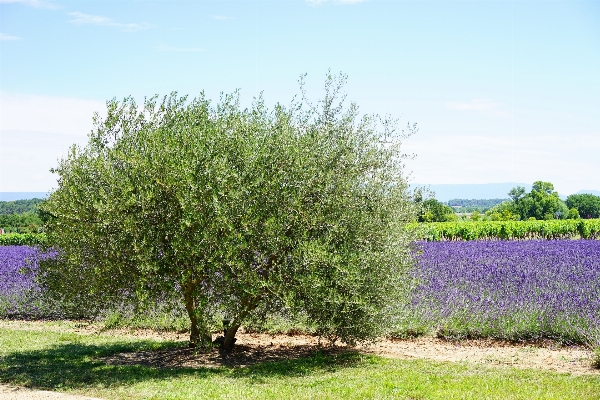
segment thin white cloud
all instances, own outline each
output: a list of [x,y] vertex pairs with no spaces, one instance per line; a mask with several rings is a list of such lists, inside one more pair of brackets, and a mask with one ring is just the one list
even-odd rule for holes
[[217,20],[221,21],[230,20],[234,18],[232,17],[220,15],[212,15],[211,18]]
[[38,0],[0,0],[0,4],[20,4],[36,8],[53,9],[59,9],[60,7],[50,2]]
[[71,144],[85,145],[88,133],[93,129],[93,113],[98,112],[102,118],[106,115],[106,105],[104,101],[64,97],[15,94],[0,91],[0,191],[47,191],[56,186],[56,176],[50,173],[49,169],[57,166],[58,160],[66,155]]
[[202,52],[206,50],[204,48],[196,47],[179,47],[170,45],[163,43],[158,43],[155,47],[156,51],[165,52]]
[[494,100],[490,99],[481,98],[477,98],[466,102],[449,102],[444,104],[447,109],[458,111],[464,111],[483,112],[491,114],[498,116],[511,116],[511,114],[505,110],[503,104]]
[[95,25],[100,26],[115,27],[127,32],[139,31],[147,29],[151,27],[151,25],[147,23],[122,23],[116,22],[109,18],[103,16],[93,15],[83,13],[79,12],[72,12],[68,14],[73,18],[69,22],[79,25]]
[[[560,193],[568,194],[576,192],[584,188],[600,189],[600,178],[597,173],[597,155],[600,151],[600,141],[596,140],[597,135],[591,133],[578,134],[524,135],[517,137],[510,135],[500,137],[491,135],[465,135],[455,134],[424,137],[414,136],[403,142],[404,151],[417,154],[416,159],[407,162],[408,169],[414,171],[414,182],[444,184],[467,183],[512,182],[532,183],[537,180],[551,181]],[[578,173],[572,174],[575,169]]]
[[20,40],[23,38],[16,36],[9,35],[2,33],[0,33],[0,41],[13,41]]
[[86,137],[92,127],[92,118],[95,111],[103,113],[106,108],[105,102],[101,101],[63,97],[17,94],[5,92],[0,92],[0,130],[49,132],[66,135]]

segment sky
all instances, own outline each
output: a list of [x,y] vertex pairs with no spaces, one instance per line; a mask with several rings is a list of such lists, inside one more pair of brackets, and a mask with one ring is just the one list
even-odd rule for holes
[[194,97],[202,91],[216,102],[221,94],[241,90],[242,103],[248,105],[262,92],[267,104],[288,103],[300,92],[297,78],[306,73],[309,97],[319,99],[327,72],[348,74],[347,98],[359,105],[361,112],[393,116],[402,125],[417,123],[419,132],[403,141],[403,151],[416,156],[405,163],[411,184],[463,184],[550,181],[562,195],[584,190],[600,190],[600,1],[428,1],[328,0],[234,1],[123,1],[0,0],[0,192],[44,192],[57,188],[56,177],[50,171],[74,144],[85,145],[95,111],[102,117],[107,100],[132,96],[141,104],[145,97],[176,92]]

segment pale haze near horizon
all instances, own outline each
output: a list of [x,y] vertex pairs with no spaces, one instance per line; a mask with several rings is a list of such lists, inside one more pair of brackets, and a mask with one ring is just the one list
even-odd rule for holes
[[248,104],[262,91],[267,104],[288,103],[299,93],[297,78],[306,72],[310,98],[319,98],[327,70],[348,74],[347,97],[358,104],[363,112],[385,114],[398,118],[401,126],[417,122],[419,133],[404,140],[404,151],[417,157],[406,162],[412,184],[460,184],[551,181],[559,192],[566,195],[582,190],[600,190],[600,3],[589,1],[420,1],[243,1],[204,2],[156,1],[90,2],[25,0],[0,0],[0,192],[47,192],[56,187],[56,177],[49,172],[74,144],[85,145],[95,111],[103,115],[106,100],[132,96],[141,104],[145,96],[164,95],[174,91],[194,97],[202,90],[216,102],[220,92],[228,93],[240,88],[243,104]]

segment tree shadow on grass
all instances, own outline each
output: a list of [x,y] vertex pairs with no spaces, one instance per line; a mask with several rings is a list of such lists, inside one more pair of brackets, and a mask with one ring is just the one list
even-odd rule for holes
[[112,363],[107,361],[117,355],[134,355],[138,352],[151,353],[193,351],[183,347],[179,342],[149,342],[100,344],[62,343],[42,350],[14,351],[0,358],[0,381],[17,385],[49,390],[74,389],[99,386],[104,387],[130,385],[143,381],[191,377],[198,379],[222,376],[232,378],[249,379],[256,383],[272,377],[293,377],[357,366],[364,362],[365,357],[353,351],[323,349],[311,352],[292,359],[279,359],[275,361],[264,361],[250,365],[229,365],[225,363],[216,366],[174,367],[157,366],[140,363]]

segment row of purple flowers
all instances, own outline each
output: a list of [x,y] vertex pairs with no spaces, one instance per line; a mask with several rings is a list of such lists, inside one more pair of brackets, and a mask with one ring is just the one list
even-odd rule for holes
[[[417,244],[420,249],[417,266],[412,273],[415,283],[407,303],[398,313],[398,330],[405,332],[409,331],[434,332],[446,336],[480,336],[517,340],[532,340],[551,338],[568,342],[587,343],[595,346],[600,345],[600,241],[593,240],[525,241],[493,241],[429,242]],[[34,283],[39,259],[49,255],[42,255],[34,248],[26,246],[0,246],[0,317],[34,318],[49,315],[60,315],[59,310],[44,303],[40,288]]]
[[550,338],[564,341],[600,345],[600,240],[532,240],[528,241],[492,241],[430,242],[422,244],[423,253],[413,274],[418,283],[403,314],[405,327],[409,329],[433,330],[444,336],[491,337],[513,340],[535,340]]

